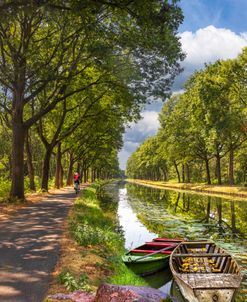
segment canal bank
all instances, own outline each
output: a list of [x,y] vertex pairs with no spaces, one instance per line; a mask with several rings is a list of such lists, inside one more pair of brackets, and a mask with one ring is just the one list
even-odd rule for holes
[[141,278],[137,276],[129,270],[127,268],[122,261],[121,256],[125,253],[123,232],[119,226],[117,214],[118,203],[108,199],[102,190],[106,183],[98,184],[94,184],[84,189],[76,200],[71,210],[67,221],[64,226],[63,236],[61,244],[61,250],[60,259],[53,274],[53,279],[50,286],[46,302],[51,302],[60,301],[50,296],[55,296],[60,293],[65,296],[59,296],[66,298],[68,293],[80,290],[90,293],[95,293],[99,285],[105,282],[122,285],[140,285],[144,286],[148,284]]
[[127,179],[128,182],[155,187],[158,188],[166,188],[175,190],[192,191],[196,193],[201,193],[205,195],[206,194],[221,197],[223,194],[225,197],[232,198],[230,199],[235,198],[246,199],[247,201],[247,187],[232,186],[218,185],[198,184],[192,183],[178,183],[158,181],[143,180],[137,179]]
[[[104,187],[104,193],[97,197],[97,187],[88,188],[84,195],[78,199],[71,213],[67,228],[68,233],[64,246],[66,253],[62,253],[61,262],[56,273],[56,279],[57,289],[53,286],[53,292],[69,292],[69,287],[74,288],[79,286],[86,290],[95,291],[98,285],[105,281],[118,284],[132,284],[137,276],[132,276],[124,281],[120,279],[126,275],[126,268],[122,266],[120,259],[125,250],[139,245],[146,241],[151,241],[155,236],[174,237],[181,237],[191,239],[196,239],[200,238],[211,239],[234,255],[247,273],[247,246],[246,237],[247,221],[246,217],[247,205],[246,201],[232,201],[225,198],[214,197],[201,194],[190,193],[144,186],[131,183],[125,184],[110,184]],[[163,272],[140,281],[139,285],[146,283],[155,288],[159,288],[163,292],[176,297],[179,302],[184,301],[169,274]],[[235,302],[242,302],[247,300],[247,280],[245,279],[240,293]],[[105,229],[109,230],[107,237],[110,241],[91,242],[95,237],[101,240],[99,236]],[[75,236],[68,232],[72,229]],[[108,253],[109,248],[113,253]],[[78,237],[77,242],[73,239]]]

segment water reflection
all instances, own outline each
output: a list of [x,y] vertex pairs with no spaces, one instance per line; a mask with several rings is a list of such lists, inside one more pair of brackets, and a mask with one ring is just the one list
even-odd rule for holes
[[155,233],[151,232],[149,232],[146,228],[138,219],[136,213],[134,213],[130,206],[128,202],[127,195],[127,189],[125,188],[120,188],[119,191],[119,203],[118,210],[119,222],[122,227],[124,227],[125,246],[127,249],[131,249],[135,246],[141,245],[146,241],[152,241],[152,240],[156,235]]
[[[227,199],[206,195],[192,194],[164,189],[159,189],[132,184],[128,184],[124,187],[121,187],[116,196],[111,189],[113,199],[118,199],[119,203],[118,208],[118,212],[120,223],[125,233],[126,247],[137,246],[146,241],[150,240],[157,235],[167,237],[181,237],[191,239],[211,239],[234,255],[246,275],[247,273],[247,201],[234,201]],[[245,276],[242,286],[235,300],[237,302],[247,301],[247,281]],[[177,291],[176,286],[172,285],[169,280],[163,280],[162,290],[166,290],[171,287],[171,293]],[[150,278],[149,283],[154,287],[158,287],[153,282]],[[158,275],[153,279],[162,280]],[[178,301],[183,301],[181,297]]]
[[205,238],[230,240],[239,241],[236,239],[242,239],[247,237],[247,201],[232,201],[222,198],[203,195],[183,193],[169,190],[163,190],[131,184],[127,184],[127,193],[128,197],[131,201],[129,203],[132,209],[137,215],[140,221],[152,232],[168,236],[182,236],[192,239]]

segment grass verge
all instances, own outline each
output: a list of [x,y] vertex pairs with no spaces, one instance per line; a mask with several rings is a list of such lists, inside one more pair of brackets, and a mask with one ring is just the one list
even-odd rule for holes
[[95,292],[98,286],[103,282],[125,285],[129,284],[134,285],[147,285],[144,280],[133,273],[122,263],[121,256],[125,253],[123,235],[118,225],[116,208],[110,205],[102,205],[97,194],[100,188],[100,184],[95,184],[84,189],[80,196],[76,201],[70,213],[65,227],[62,245],[62,251],[59,263],[54,274],[54,277],[48,294],[53,294],[59,292],[65,293],[71,291],[80,289]]

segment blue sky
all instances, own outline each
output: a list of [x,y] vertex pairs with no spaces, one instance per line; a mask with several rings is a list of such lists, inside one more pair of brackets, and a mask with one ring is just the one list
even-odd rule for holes
[[[179,6],[183,9],[184,21],[179,30],[179,34],[183,49],[187,56],[182,65],[184,69],[183,73],[177,77],[172,90],[176,93],[182,90],[183,84],[194,71],[203,67],[205,63],[212,63],[218,59],[222,59],[235,58],[241,51],[243,47],[247,46],[247,0],[181,0]],[[159,127],[158,114],[162,107],[162,102],[156,102],[147,106],[142,113],[143,119],[136,124],[130,124],[124,136],[124,146],[119,155],[120,165],[121,169],[125,169],[127,159],[145,139],[145,138],[156,134]]]
[[184,22],[180,27],[180,32],[187,31],[195,31],[199,28],[203,28],[209,25],[213,25],[219,28],[226,28],[230,29],[236,33],[246,32],[247,22],[247,0],[180,0],[180,6],[183,10],[184,16],[185,17]]

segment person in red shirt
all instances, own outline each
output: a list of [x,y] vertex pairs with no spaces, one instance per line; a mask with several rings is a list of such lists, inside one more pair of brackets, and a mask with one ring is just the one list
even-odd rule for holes
[[74,187],[76,190],[80,190],[79,183],[80,185],[80,174],[77,172],[75,172],[74,177]]

